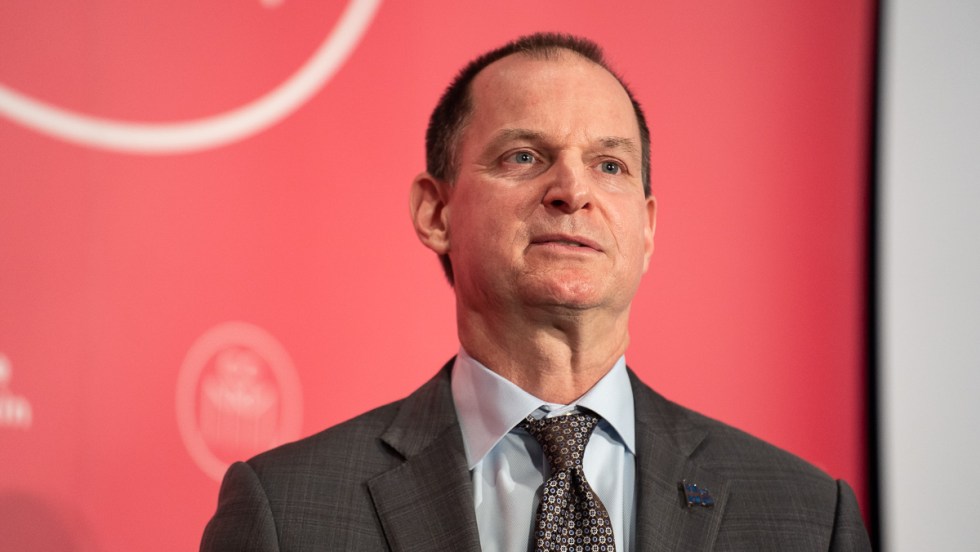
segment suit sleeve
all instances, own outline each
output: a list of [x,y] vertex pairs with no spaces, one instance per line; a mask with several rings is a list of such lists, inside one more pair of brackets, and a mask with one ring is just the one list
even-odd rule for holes
[[837,504],[830,550],[834,552],[871,552],[871,547],[869,537],[864,525],[855,495],[847,483],[842,480],[837,480]]
[[225,476],[220,489],[217,510],[205,529],[200,546],[200,552],[224,551],[279,552],[277,533],[272,513],[266,493],[251,466],[242,462],[237,462],[231,466]]

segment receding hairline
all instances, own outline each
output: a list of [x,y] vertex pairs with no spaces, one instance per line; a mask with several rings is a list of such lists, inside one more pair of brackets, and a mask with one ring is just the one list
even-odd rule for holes
[[471,98],[474,85],[492,68],[518,57],[523,57],[535,61],[556,63],[581,61],[600,69],[612,78],[629,98],[629,93],[623,83],[621,78],[606,65],[604,59],[597,61],[569,48],[560,46],[551,46],[546,48],[522,50],[516,51],[493,61],[482,68],[475,74],[465,89],[467,96]]

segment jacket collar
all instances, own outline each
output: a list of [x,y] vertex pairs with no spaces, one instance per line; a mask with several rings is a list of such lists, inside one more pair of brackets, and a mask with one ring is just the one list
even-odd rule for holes
[[[693,419],[690,412],[667,400],[644,384],[630,371],[636,410],[636,428],[637,450],[636,458],[637,492],[636,530],[637,550],[699,551],[712,549],[721,524],[729,491],[729,480],[699,465],[696,459],[696,451],[707,436],[708,431]],[[681,484],[683,480],[695,483],[703,489],[708,489],[715,502],[712,508],[687,506]]]
[[369,481],[368,487],[390,548],[394,550],[445,550],[480,551],[480,546],[473,502],[472,486],[450,389],[451,359],[438,374],[403,402],[393,422],[381,437],[383,443],[405,459],[403,463]]

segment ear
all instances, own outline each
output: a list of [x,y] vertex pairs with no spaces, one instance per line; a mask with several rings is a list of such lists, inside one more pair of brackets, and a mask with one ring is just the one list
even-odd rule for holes
[[451,189],[449,185],[436,179],[427,172],[423,172],[413,180],[410,193],[410,213],[417,235],[423,244],[438,254],[445,254],[449,252],[449,229],[448,220],[449,208],[448,203]]
[[649,262],[654,250],[654,237],[656,225],[657,204],[655,196],[646,197],[646,210],[647,218],[644,230],[644,244],[645,252],[643,269],[645,273],[649,265]]

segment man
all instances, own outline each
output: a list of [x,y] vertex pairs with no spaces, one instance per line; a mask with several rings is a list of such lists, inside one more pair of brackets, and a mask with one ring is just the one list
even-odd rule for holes
[[793,456],[667,401],[638,380],[625,366],[630,305],[653,251],[656,205],[649,188],[649,135],[641,109],[623,83],[606,68],[597,45],[574,37],[542,34],[526,37],[471,62],[448,89],[433,114],[427,136],[427,170],[412,183],[410,207],[420,241],[439,255],[455,290],[460,353],[415,394],[313,436],[232,466],[223,483],[217,512],[205,531],[202,550],[864,550],[870,548],[851,489]]

